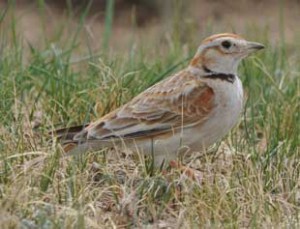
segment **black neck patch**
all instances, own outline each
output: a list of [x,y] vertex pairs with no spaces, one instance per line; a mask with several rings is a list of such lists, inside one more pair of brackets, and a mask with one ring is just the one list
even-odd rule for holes
[[207,73],[209,74],[205,75],[204,74],[204,78],[215,79],[219,79],[223,81],[226,81],[230,83],[234,83],[235,79],[236,76],[234,74],[222,73],[215,72],[209,69],[205,66],[203,66],[203,70]]

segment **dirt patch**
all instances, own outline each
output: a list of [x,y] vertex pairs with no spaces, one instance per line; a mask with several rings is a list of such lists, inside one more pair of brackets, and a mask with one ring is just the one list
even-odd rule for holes
[[[202,38],[209,34],[227,31],[242,34],[249,36],[254,32],[257,37],[257,31],[263,35],[267,30],[269,35],[276,43],[278,38],[284,36],[287,41],[294,40],[299,31],[300,14],[298,12],[300,5],[300,1],[256,1],[258,0],[236,2],[224,0],[218,0],[210,1],[206,0],[190,1],[187,3],[183,1],[154,1],[150,4],[145,1],[132,0],[128,1],[117,0],[115,6],[113,34],[110,40],[110,48],[117,50],[127,50],[129,45],[134,41],[135,43],[144,42],[156,44],[157,40],[174,32],[174,28],[178,29],[183,42],[184,43],[188,34],[194,36],[196,42],[200,42]],[[75,13],[71,17],[67,10],[68,6],[60,1],[48,1],[47,7],[42,10],[35,4],[30,1],[19,1],[11,10],[14,14],[17,21],[17,32],[23,37],[26,42],[36,45],[43,43],[41,39],[46,32],[47,36],[47,42],[52,41],[57,44],[57,38],[59,33],[63,33],[66,37],[77,28],[80,23],[79,16],[82,9],[81,1],[73,1],[73,8]],[[95,0],[90,14],[85,22],[82,37],[82,43],[89,43],[94,50],[98,50],[101,48],[104,28],[104,13],[105,5],[104,0]],[[0,1],[0,6],[3,10],[6,5],[5,1]],[[6,17],[6,24],[10,25],[12,17]],[[62,25],[64,25],[63,31],[61,31]]]

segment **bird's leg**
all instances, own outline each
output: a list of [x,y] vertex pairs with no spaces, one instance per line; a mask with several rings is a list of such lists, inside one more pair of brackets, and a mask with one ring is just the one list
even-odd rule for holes
[[181,163],[175,160],[173,160],[169,162],[169,166],[172,168],[178,169],[188,177],[194,181],[200,182],[202,177],[202,175],[198,170],[190,168],[181,164]]

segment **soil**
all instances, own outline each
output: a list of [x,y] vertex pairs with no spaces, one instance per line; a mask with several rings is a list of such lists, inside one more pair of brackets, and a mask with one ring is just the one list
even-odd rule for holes
[[[179,29],[179,33],[183,40],[183,44],[187,33],[192,33],[196,41],[201,40],[204,36],[220,32],[234,32],[251,37],[251,33],[261,33],[263,37],[267,30],[270,38],[276,43],[280,37],[284,36],[287,42],[295,40],[300,33],[300,1],[292,0],[287,1],[273,0],[267,0],[263,1],[255,0],[243,0],[237,1],[219,0],[160,1],[126,0],[115,0],[114,24],[113,31],[110,43],[111,48],[116,50],[127,49],[129,43],[133,41],[151,41],[161,39],[161,34],[173,33],[175,27]],[[80,14],[83,8],[83,3],[88,1],[72,0],[72,6],[69,6],[62,1],[56,0],[48,0],[46,9],[41,10],[37,4],[29,0],[18,0],[14,7],[9,7],[14,14],[17,21],[17,32],[23,37],[25,42],[37,45],[42,44],[41,38],[46,32],[48,40],[55,42],[58,35],[61,32],[68,36],[69,32],[74,30],[79,24]],[[85,22],[82,36],[89,41],[92,47],[96,50],[101,47],[104,28],[105,0],[94,0],[90,13]],[[0,16],[7,6],[7,1],[0,0]],[[12,17],[7,17],[0,24],[1,26],[10,25]],[[70,31],[60,31],[62,23],[66,24]],[[72,14],[67,10],[72,8]]]

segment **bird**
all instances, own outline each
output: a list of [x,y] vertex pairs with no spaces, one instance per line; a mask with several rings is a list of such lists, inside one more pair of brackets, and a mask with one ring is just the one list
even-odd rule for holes
[[197,50],[194,56],[185,68],[167,77],[144,91],[122,106],[89,124],[55,130],[55,134],[64,147],[65,152],[73,154],[100,150],[104,148],[113,148],[123,150],[128,149],[141,152],[145,155],[153,155],[154,166],[160,166],[164,163],[172,163],[177,160],[180,149],[185,148],[191,155],[195,152],[201,152],[224,137],[238,122],[243,108],[243,87],[238,74],[238,68],[240,61],[253,53],[264,48],[263,44],[256,42],[248,41],[238,34],[227,33],[213,35],[203,40]]

